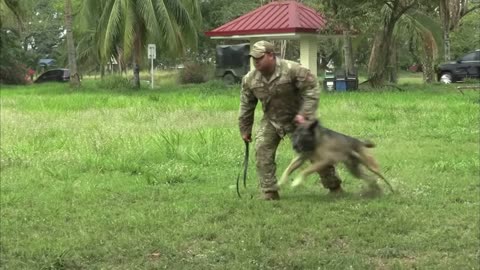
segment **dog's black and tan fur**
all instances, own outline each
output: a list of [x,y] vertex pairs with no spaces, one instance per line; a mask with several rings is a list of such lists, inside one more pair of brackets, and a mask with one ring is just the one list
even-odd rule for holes
[[280,186],[286,183],[290,174],[299,167],[307,160],[312,161],[311,165],[301,172],[293,182],[292,186],[297,186],[301,184],[307,176],[315,172],[321,171],[324,167],[337,164],[343,162],[351,173],[356,177],[365,180],[368,184],[369,188],[379,189],[376,179],[365,174],[360,166],[362,164],[369,170],[384,180],[393,193],[393,188],[380,172],[378,165],[372,155],[368,153],[368,148],[372,148],[376,145],[369,141],[364,141],[342,134],[321,126],[318,120],[315,120],[299,125],[292,135],[292,143],[294,150],[299,154],[292,161],[283,174],[279,182]]

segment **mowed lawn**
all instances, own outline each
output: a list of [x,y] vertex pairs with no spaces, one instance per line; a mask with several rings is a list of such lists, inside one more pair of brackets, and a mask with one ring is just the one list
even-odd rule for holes
[[[338,198],[331,197],[319,184],[316,176],[310,177],[305,185],[295,189],[285,187],[278,202],[259,201],[253,152],[250,157],[247,189],[241,189],[244,198],[238,199],[235,190],[235,180],[241,168],[244,148],[237,129],[239,87],[225,87],[215,82],[194,86],[166,86],[153,90],[107,90],[96,87],[94,81],[85,81],[85,88],[74,92],[62,83],[19,87],[2,86],[0,102],[1,107],[0,268],[5,269],[479,269],[480,250],[479,109],[479,91],[465,90],[464,96],[452,86],[409,84],[401,86],[405,91],[395,89],[334,94],[322,93],[318,112],[324,124],[332,129],[358,137],[371,139],[378,146],[372,150],[397,193],[368,199],[359,196],[363,183],[351,177],[341,166],[338,171],[348,195]],[[279,175],[294,155],[287,138],[279,147],[277,169]],[[256,114],[257,124],[262,114],[259,107]]]

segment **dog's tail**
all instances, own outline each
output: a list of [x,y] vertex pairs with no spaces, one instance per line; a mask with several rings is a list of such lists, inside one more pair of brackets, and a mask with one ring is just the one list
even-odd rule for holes
[[368,148],[374,148],[375,146],[375,145],[372,141],[368,140],[364,140],[363,143],[364,146]]

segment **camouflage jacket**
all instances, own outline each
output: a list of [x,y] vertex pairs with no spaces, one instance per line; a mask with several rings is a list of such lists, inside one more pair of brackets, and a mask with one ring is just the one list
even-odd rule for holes
[[262,107],[264,114],[263,119],[270,121],[272,125],[276,128],[278,134],[282,137],[287,133],[292,132],[294,128],[293,122],[295,115],[300,114],[307,118],[311,118],[315,117],[318,104],[319,94],[319,90],[316,77],[311,74],[310,70],[295,62],[276,58],[276,67],[274,73],[268,81],[260,72],[254,70],[250,71],[242,80],[240,103],[240,108],[239,125],[241,134],[251,134],[254,118],[254,113],[258,100],[262,103]]

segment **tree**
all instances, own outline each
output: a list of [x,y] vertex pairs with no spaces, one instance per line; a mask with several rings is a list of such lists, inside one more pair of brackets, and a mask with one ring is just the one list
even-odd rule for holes
[[321,63],[325,65],[332,59],[337,63],[342,63],[347,72],[352,73],[362,64],[366,64],[365,59],[367,55],[365,48],[368,44],[371,37],[372,30],[378,26],[378,1],[354,0],[304,0],[303,2],[307,4],[326,16],[327,20],[327,28],[326,33],[321,33],[328,36],[330,33],[336,36],[342,35],[342,38],[337,38],[333,40],[330,38],[321,39],[319,49],[320,51]]
[[451,57],[450,46],[451,48],[450,39],[450,32],[454,30],[458,25],[461,19],[468,14],[473,11],[480,8],[480,3],[475,4],[469,3],[474,1],[462,0],[439,0],[439,6],[440,16],[442,23],[443,28],[444,48],[444,60],[449,61]]
[[205,61],[206,60],[214,57],[215,53],[214,49],[216,44],[223,43],[227,44],[232,43],[237,43],[240,41],[222,40],[213,40],[206,36],[203,32],[210,31],[257,8],[261,6],[260,0],[245,0],[241,1],[221,0],[204,0],[200,2],[200,8],[203,22],[201,32],[198,38],[198,58]]
[[0,0],[0,28],[3,28],[4,26],[18,29],[22,24],[22,19],[25,14],[25,7],[22,5],[23,1],[9,0]]
[[0,0],[0,83],[10,83],[14,84],[25,83],[26,67],[24,63],[25,59],[25,55],[20,45],[20,34],[23,29],[23,20],[26,14],[25,1],[5,0]]
[[417,1],[411,0],[396,0],[392,1],[384,2],[381,12],[382,23],[379,30],[376,32],[371,51],[368,67],[368,80],[373,87],[378,87],[383,86],[389,72],[395,67],[391,65],[391,54],[396,52],[392,51],[393,35],[396,24],[402,15],[415,5]]
[[[352,38],[352,32],[357,32],[359,27],[354,28],[353,25],[360,25],[362,19],[368,16],[364,11],[363,3],[361,1],[341,0],[336,1],[330,0],[324,0],[318,5],[317,3],[317,10],[324,9],[323,13],[327,16],[327,26],[329,31],[337,35],[341,32],[342,36],[343,67],[348,74],[355,74]],[[314,2],[309,4],[315,6]]]
[[70,73],[70,84],[72,87],[76,87],[80,86],[80,80],[79,75],[77,70],[76,53],[74,42],[74,39],[72,31],[72,4],[71,0],[65,0],[65,14],[64,12],[65,19],[65,23],[67,43],[68,58]]
[[85,0],[82,10],[85,20],[97,22],[99,26],[94,30],[98,31],[98,44],[103,64],[118,53],[116,48],[121,48],[124,53],[125,59],[132,57],[135,87],[140,88],[139,70],[147,43],[155,43],[159,51],[166,51],[174,55],[182,55],[188,46],[195,47],[197,42],[197,30],[201,21],[201,17],[198,0],[134,0],[130,1],[116,0],[99,1],[95,0]]
[[[13,32],[14,34],[18,35],[23,28],[23,17],[25,16],[26,10],[21,1],[9,0],[0,0],[0,30],[5,31]],[[0,47],[2,46],[2,42],[3,38],[0,38]]]
[[28,14],[25,19],[25,26],[21,34],[23,50],[30,55],[29,60],[27,64],[33,68],[37,67],[39,58],[51,58],[55,59],[57,64],[61,64],[59,57],[64,39],[64,29],[63,12],[55,7],[56,2],[49,0],[38,0],[29,5]]
[[464,16],[457,27],[450,33],[451,47],[451,59],[455,59],[468,53],[475,49],[480,49],[480,23],[480,8]]
[[399,20],[395,34],[396,36],[408,41],[411,53],[415,55],[421,63],[422,65],[423,78],[425,83],[430,83],[435,81],[435,71],[434,69],[435,61],[441,51],[442,37],[442,31],[437,19],[427,15],[433,13],[432,10],[436,7],[428,6],[420,6],[415,10],[409,10]]

